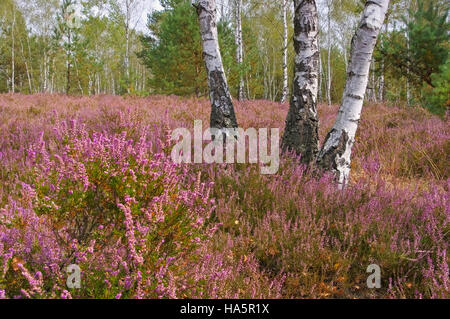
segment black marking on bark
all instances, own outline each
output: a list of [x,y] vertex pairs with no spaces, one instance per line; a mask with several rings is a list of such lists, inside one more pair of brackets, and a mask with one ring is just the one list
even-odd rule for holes
[[362,98],[361,96],[349,93],[350,94],[347,94],[348,97],[359,100],[363,100],[363,96]]
[[238,127],[232,101],[228,91],[227,86],[225,79],[225,75],[220,70],[215,70],[209,73],[210,84],[210,88],[212,104],[212,109],[210,121],[210,127],[219,129],[226,128],[236,128]]
[[371,0],[367,0],[369,1],[366,1],[365,7],[366,7],[372,4],[375,5],[379,6],[377,7],[382,7],[378,1]]
[[[286,120],[285,130],[282,139],[281,146],[283,152],[292,151],[301,156],[301,162],[305,163],[309,163],[315,160],[318,152],[319,139],[318,132],[319,121],[317,115],[317,98],[313,94],[311,88],[317,79],[319,55],[319,51],[317,45],[317,33],[310,34],[317,31],[317,10],[314,1],[307,0],[296,1],[294,24],[295,33],[294,40],[294,48],[297,55],[307,49],[311,49],[315,52],[310,56],[295,62],[294,73],[294,81],[288,114]],[[306,35],[306,39],[300,40],[299,35]],[[298,74],[302,74],[301,79],[299,78]]]
[[[337,145],[333,145],[330,149],[326,150],[322,149],[321,153],[318,158],[317,163],[319,167],[325,170],[332,171],[336,173],[337,171],[337,156],[341,157],[344,153],[347,147],[347,143],[349,139],[347,132],[345,130],[341,130],[341,133]],[[324,145],[326,145],[326,143],[330,137],[336,130],[332,129],[327,135]],[[339,164],[345,164],[345,162]]]

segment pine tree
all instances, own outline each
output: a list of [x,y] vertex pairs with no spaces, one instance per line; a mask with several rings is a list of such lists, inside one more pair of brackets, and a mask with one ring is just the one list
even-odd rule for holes
[[[145,66],[150,70],[152,75],[149,81],[154,93],[163,94],[173,94],[187,96],[191,95],[202,96],[207,95],[208,89],[204,67],[201,37],[197,16],[191,5],[190,1],[180,0],[162,1],[164,10],[155,12],[149,15],[147,24],[151,35],[140,37],[143,48],[138,54]],[[221,22],[218,26],[219,38],[225,71],[234,72],[230,78],[235,79],[237,68],[234,61],[235,47],[232,30],[227,23]]]
[[428,1],[427,7],[423,0],[417,0],[416,5],[416,9],[410,8],[408,14],[403,17],[403,21],[404,27],[397,31],[392,32],[388,37],[386,37],[380,50],[383,58],[389,61],[390,65],[397,73],[408,77],[408,80],[417,87],[421,87],[424,82],[433,87],[432,74],[439,72],[441,66],[446,62],[448,54],[448,47],[450,38],[448,16],[448,4],[441,5],[441,1],[437,0]]

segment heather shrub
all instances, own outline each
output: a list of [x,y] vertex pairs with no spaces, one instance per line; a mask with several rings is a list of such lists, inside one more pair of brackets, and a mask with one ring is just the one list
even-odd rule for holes
[[[127,139],[127,132],[111,133],[89,132],[83,123],[72,121],[56,124],[50,138],[41,137],[28,150],[27,160],[29,171],[22,173],[19,198],[11,199],[0,212],[0,254],[2,258],[3,271],[0,277],[0,291],[3,297],[51,298],[159,298],[280,297],[283,278],[279,276],[273,280],[260,270],[256,261],[251,255],[244,261],[236,263],[228,258],[227,251],[212,255],[207,246],[219,225],[210,221],[210,215],[214,207],[210,192],[213,183],[201,181],[201,176],[175,164],[167,154],[169,144],[165,144],[163,135],[158,146],[147,138],[149,131],[142,127],[139,140]],[[81,289],[66,290],[67,267],[76,263],[82,270]]]
[[[450,130],[448,125],[444,125],[443,121],[420,108],[388,108],[378,105],[367,107],[367,119],[362,121],[355,146],[355,156],[352,164],[353,176],[358,176],[359,170],[363,170],[367,174],[374,174],[405,179],[421,178],[431,180],[441,180],[446,181],[450,176],[448,164],[450,147]],[[378,108],[378,113],[371,113],[371,108]]]
[[[33,170],[28,178],[30,185],[24,184],[30,194],[26,196],[29,205],[25,208],[6,208],[9,213],[2,216],[8,218],[3,224],[12,234],[17,232],[30,233],[40,237],[43,232],[55,241],[56,249],[46,253],[57,254],[58,275],[67,264],[76,263],[83,269],[83,288],[72,292],[73,297],[149,297],[168,296],[167,272],[177,279],[184,271],[177,262],[189,263],[199,245],[211,236],[211,226],[206,226],[212,206],[209,196],[209,185],[194,182],[163,153],[149,153],[150,147],[144,131],[138,143],[126,138],[126,133],[111,135],[94,132],[91,137],[83,127],[63,125],[56,128],[66,131],[57,138],[57,142],[64,146],[60,154],[49,152],[46,142],[42,138],[29,152]],[[12,271],[16,268],[13,259],[22,260],[20,267],[40,272],[43,286],[47,279],[55,280],[50,270],[41,268],[43,263],[55,261],[42,255],[44,247],[37,239],[22,240],[16,239],[13,245],[9,236],[3,236],[3,251],[12,251]],[[26,296],[38,293],[43,296],[48,292],[41,284],[39,291],[29,287]],[[28,222],[34,226],[41,225],[46,231],[27,230]],[[19,291],[6,289],[6,295],[14,297]],[[174,278],[171,284],[181,289]],[[186,276],[183,281],[190,281]]]
[[[448,185],[445,192],[436,186],[427,191],[409,191],[399,188],[391,188],[379,178],[360,180],[343,191],[337,191],[330,175],[319,176],[289,159],[284,159],[279,175],[260,177],[257,169],[248,167],[245,172],[238,170],[230,172],[230,168],[221,174],[215,173],[216,180],[214,194],[221,194],[216,210],[219,221],[223,223],[225,232],[235,235],[235,253],[241,257],[250,252],[254,254],[262,268],[273,274],[285,273],[287,277],[283,290],[283,297],[340,297],[344,296],[373,297],[385,296],[396,297],[429,297],[439,298],[448,297],[450,292],[447,254],[450,229],[450,219],[448,201]],[[376,290],[366,289],[366,267],[374,263],[380,265],[382,272],[382,288]]]
[[[278,173],[274,175],[261,175],[258,165],[235,164],[209,165],[173,165],[166,137],[171,128],[192,127],[194,119],[201,119],[206,129],[210,107],[209,100],[159,96],[144,98],[102,96],[88,97],[41,95],[0,95],[0,293],[0,297],[63,298],[77,297],[120,298],[334,298],[389,297],[440,298],[449,296],[449,173],[448,162],[450,132],[447,120],[432,115],[422,108],[387,107],[383,105],[366,105],[364,109],[353,152],[351,180],[346,190],[338,191],[330,176],[315,174],[290,155],[282,159]],[[263,101],[236,102],[236,111],[241,128],[282,127],[289,105]],[[320,105],[320,137],[324,137],[334,121],[339,106]],[[82,288],[69,291],[66,286],[67,265],[78,262],[82,271]],[[382,289],[366,289],[366,268],[371,262],[381,266]]]

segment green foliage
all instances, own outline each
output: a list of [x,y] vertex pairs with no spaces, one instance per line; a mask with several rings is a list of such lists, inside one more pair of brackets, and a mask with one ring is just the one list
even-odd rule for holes
[[417,0],[418,7],[416,11],[409,10],[409,14],[412,18],[410,23],[404,18],[406,25],[406,30],[409,41],[409,49],[406,53],[406,64],[408,69],[412,74],[411,80],[418,82],[426,82],[432,85],[431,74],[438,72],[441,65],[445,63],[448,55],[448,42],[450,39],[450,25],[447,20],[448,14],[448,6],[441,8],[437,1],[431,1],[428,5],[428,7],[424,7],[423,0]]
[[[438,0],[427,1],[417,0],[410,7],[407,14],[402,16],[403,27],[384,35],[377,59],[381,61],[386,61],[389,72],[393,79],[391,83],[402,78],[407,80],[410,86],[409,91],[415,94],[409,98],[426,106],[430,111],[440,114],[444,112],[445,106],[441,96],[429,96],[436,94],[445,96],[445,85],[440,82],[445,81],[445,75],[438,76],[442,67],[446,62],[448,56],[450,33],[450,25],[447,20],[448,14],[448,5]],[[436,85],[441,88],[436,90]],[[442,80],[438,79],[443,76]]]
[[432,86],[425,84],[422,89],[422,95],[425,103],[425,107],[430,110],[430,112],[443,116],[450,107],[450,59],[447,59],[446,63],[442,65],[439,73],[435,73],[431,75],[432,81]]
[[[16,4],[14,0],[2,0],[0,4],[0,92],[10,91],[11,87],[11,82],[14,81],[16,88],[19,87],[19,83],[24,83],[26,80],[26,67],[23,49],[25,51],[27,42],[24,38],[27,33],[27,26],[23,15]],[[13,80],[12,78],[12,56],[14,52],[14,61],[15,75]]]
[[73,6],[77,3],[73,0],[64,0],[61,6],[57,16],[57,24],[54,29],[53,40],[55,46],[62,45],[59,49],[63,50],[66,57],[66,63],[67,67],[66,72],[66,93],[69,94],[71,90],[71,67],[75,64],[75,60],[76,48],[82,48],[81,40],[79,36],[79,29],[73,25],[69,24],[67,18],[73,12],[70,12],[72,6]]
[[199,28],[195,12],[192,7],[187,1],[183,1],[181,4],[172,9],[167,9],[161,12],[156,12],[149,17],[148,24],[152,35],[141,38],[143,49],[139,54],[142,59],[144,64],[151,70],[152,76],[149,82],[155,93],[185,95],[196,94],[198,95],[206,93],[206,79],[203,65],[201,41]]
[[239,81],[239,74],[243,74],[245,71],[245,66],[239,66],[236,62],[235,57],[236,51],[236,47],[233,30],[230,25],[226,20],[220,20],[218,24],[219,45],[220,47],[225,73],[227,77],[228,84],[231,90],[232,94],[237,95],[237,89]]
[[[259,1],[249,0],[247,3],[250,10],[244,10],[242,18],[242,26],[244,49],[244,59],[241,71],[244,75],[245,87],[249,99],[266,99],[275,101],[280,99],[283,87],[283,71],[282,67],[283,41],[283,29],[281,9],[281,1]],[[289,78],[288,83],[292,83],[294,54],[292,38],[293,36],[292,12],[288,11],[288,76]]]
[[[140,32],[135,24],[137,6],[132,9],[132,19],[128,21],[122,0],[32,0],[28,1],[4,0],[0,2],[0,92],[10,92],[14,82],[15,92],[27,93],[48,92],[67,92],[78,95],[111,94],[146,96],[150,93],[206,96],[208,91],[197,15],[189,0],[161,0],[162,11],[153,11],[148,17],[147,31]],[[447,20],[448,4],[443,0],[391,0],[380,43],[374,53],[374,62],[371,67],[368,99],[374,102],[384,98],[397,104],[409,99],[408,104],[422,104],[434,112],[443,113],[430,105],[444,105],[436,100],[445,98],[445,75],[441,69],[448,56],[449,24]],[[232,96],[236,96],[239,80],[243,77],[245,95],[250,99],[280,100],[283,86],[282,48],[283,38],[282,10],[280,1],[262,0],[243,0],[242,24],[244,59],[241,65],[236,64],[235,23],[235,2],[217,2],[220,19],[218,23],[219,42],[225,71]],[[319,102],[325,99],[328,73],[331,78],[331,101],[337,104],[341,99],[346,77],[345,66],[349,56],[350,42],[364,5],[364,0],[330,0],[331,31],[327,29],[328,12],[327,5],[319,11],[320,38],[322,69]],[[81,26],[75,29],[68,28],[64,11],[71,2],[81,4]],[[288,82],[292,86],[294,52],[292,43],[293,31],[291,5],[288,9]],[[126,40],[127,21],[131,23],[129,27],[129,63],[126,63]],[[330,71],[328,67],[328,46],[331,46]],[[440,95],[431,101],[430,95]],[[13,25],[14,12],[17,21]]]
[[[148,17],[148,27],[151,32],[150,36],[141,37],[143,48],[138,55],[153,75],[149,80],[153,92],[162,94],[193,95],[199,96],[207,94],[207,85],[203,59],[201,37],[197,14],[189,1],[165,1],[165,10],[154,13]],[[226,23],[219,23],[218,30],[223,58],[224,68],[228,71],[232,70],[234,45],[232,31]]]

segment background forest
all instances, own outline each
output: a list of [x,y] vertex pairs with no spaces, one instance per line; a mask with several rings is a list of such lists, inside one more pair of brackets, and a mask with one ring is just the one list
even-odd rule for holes
[[[160,4],[162,9],[151,12],[144,28],[145,17],[136,18],[143,9],[144,0],[95,0],[87,1],[65,0],[4,0],[0,5],[0,92],[34,93],[43,92],[81,95],[104,94],[173,94],[185,96],[206,96],[207,86],[198,20],[189,0],[163,0]],[[448,3],[444,0],[396,0],[391,3],[380,39],[375,51],[366,98],[371,102],[388,101],[396,104],[421,105],[442,116],[449,104],[449,36]],[[226,72],[233,96],[237,96],[241,82],[243,98],[254,99],[283,100],[284,74],[283,62],[284,40],[287,40],[287,83],[292,83],[293,52],[292,41],[292,9],[290,3],[286,6],[286,25],[283,19],[284,1],[260,0],[243,0],[241,5],[236,0],[222,0],[217,2],[220,15],[219,30],[220,44]],[[318,5],[320,25],[321,69],[319,100],[329,104],[338,103],[343,93],[351,38],[364,5],[364,0],[319,0]],[[239,20],[241,26],[243,55],[240,62],[236,57],[236,25]],[[283,37],[285,24],[288,38]]]

